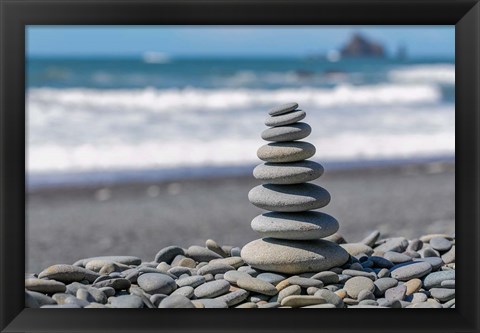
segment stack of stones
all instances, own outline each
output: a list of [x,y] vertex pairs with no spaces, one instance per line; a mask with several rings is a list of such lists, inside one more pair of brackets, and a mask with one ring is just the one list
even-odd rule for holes
[[241,256],[251,267],[267,271],[292,274],[323,271],[346,264],[350,254],[334,242],[320,239],[335,234],[339,227],[335,218],[325,213],[314,211],[327,205],[330,200],[330,194],[323,188],[310,182],[320,177],[325,169],[319,164],[309,160],[316,152],[315,146],[307,142],[297,141],[307,137],[311,132],[311,127],[306,123],[299,121],[305,118],[305,112],[297,109],[298,103],[289,103],[271,109],[265,123],[269,128],[262,133],[263,140],[273,142],[259,148],[256,155],[265,162],[254,169],[254,177],[264,183],[252,189],[248,196],[251,203],[258,207],[271,211],[255,217],[251,223],[252,229],[260,233],[264,238],[249,243],[242,249]]

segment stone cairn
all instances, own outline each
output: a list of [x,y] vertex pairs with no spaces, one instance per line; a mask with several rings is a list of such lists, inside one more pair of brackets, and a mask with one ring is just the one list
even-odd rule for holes
[[330,194],[323,188],[309,182],[319,178],[325,169],[318,163],[309,160],[317,151],[312,144],[300,140],[306,138],[311,132],[311,127],[306,123],[299,121],[305,118],[306,113],[298,108],[298,103],[289,103],[271,109],[265,123],[269,128],[262,132],[262,139],[272,142],[258,149],[257,156],[266,163],[257,166],[253,172],[254,177],[265,184],[252,188],[248,195],[249,201],[256,206],[269,211],[254,218],[251,224],[252,229],[261,234],[264,238],[252,241],[242,248],[241,257],[252,267],[267,271],[292,274],[322,271],[345,264],[350,256],[342,247],[331,241],[320,239],[336,233],[339,227],[337,220],[329,215],[315,210],[326,206],[330,200]]

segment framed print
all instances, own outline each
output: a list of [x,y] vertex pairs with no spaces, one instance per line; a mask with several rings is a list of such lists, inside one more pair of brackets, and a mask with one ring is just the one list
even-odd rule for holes
[[1,332],[50,331],[318,331],[478,331],[478,204],[479,30],[480,8],[476,1],[399,1],[394,3],[365,1],[247,1],[239,2],[217,1],[19,1],[1,0],[1,203]]

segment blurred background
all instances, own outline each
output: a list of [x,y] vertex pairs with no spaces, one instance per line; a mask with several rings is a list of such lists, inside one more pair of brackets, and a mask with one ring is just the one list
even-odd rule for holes
[[209,27],[127,26],[104,27],[86,26],[29,26],[27,30],[26,76],[27,151],[27,247],[26,270],[33,273],[53,263],[71,263],[81,258],[102,255],[134,255],[151,261],[160,248],[173,244],[183,246],[202,245],[209,237],[224,245],[241,246],[258,237],[250,228],[250,220],[263,211],[248,203],[247,192],[259,183],[251,174],[258,161],[256,150],[265,143],[260,137],[268,109],[279,104],[296,101],[305,112],[313,133],[306,139],[318,148],[314,159],[326,167],[325,175],[315,182],[331,192],[332,202],[324,210],[340,220],[340,232],[349,241],[357,241],[374,229],[380,230],[384,236],[402,236],[414,238],[427,233],[454,233],[455,87],[454,26],[365,27],[361,26],[257,27],[213,26]]

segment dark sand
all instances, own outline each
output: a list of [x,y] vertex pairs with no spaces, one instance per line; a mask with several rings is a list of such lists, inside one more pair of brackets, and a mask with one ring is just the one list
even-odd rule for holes
[[[58,263],[72,263],[81,258],[104,255],[134,255],[148,261],[153,260],[157,251],[163,247],[174,244],[186,247],[196,244],[202,246],[208,237],[223,245],[235,245],[242,246],[259,236],[250,229],[250,221],[263,211],[250,204],[247,198],[248,191],[260,183],[251,176],[228,178],[178,181],[155,184],[138,184],[111,186],[99,188],[43,190],[29,193],[27,205],[27,272],[37,272],[50,265]],[[332,201],[323,211],[334,215],[340,223],[340,233],[350,242],[358,241],[371,231],[377,229],[382,232],[382,237],[395,236],[415,238],[428,233],[455,233],[455,177],[453,164],[434,163],[430,164],[326,172],[316,183],[324,187],[331,193]]]

